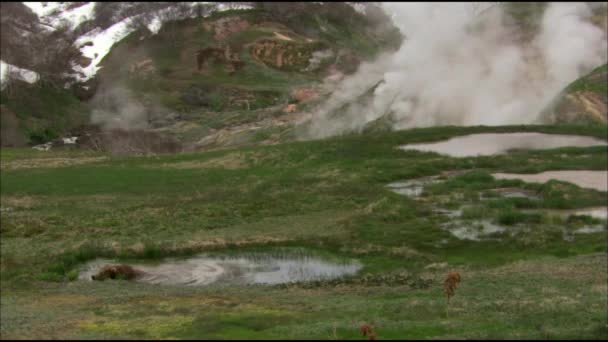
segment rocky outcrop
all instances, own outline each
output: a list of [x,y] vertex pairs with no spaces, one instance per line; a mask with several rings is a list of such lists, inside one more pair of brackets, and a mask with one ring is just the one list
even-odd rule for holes
[[281,39],[266,38],[258,41],[250,45],[250,53],[254,59],[268,66],[285,70],[303,70],[308,66],[314,52],[322,48],[318,43],[297,43]]
[[218,63],[226,65],[226,70],[231,74],[241,69],[245,66],[244,62],[240,60],[238,53],[233,53],[229,46],[224,46],[223,48],[211,47],[200,49],[196,52],[196,56],[197,68],[199,71],[204,67],[208,67],[210,62]]
[[146,77],[151,74],[153,74],[156,70],[156,69],[152,60],[153,59],[144,59],[144,60],[131,64],[129,68],[129,73],[133,76]]
[[544,113],[543,119],[550,122],[559,123],[592,122],[608,124],[608,105],[605,100],[606,98],[597,93],[589,91],[577,91],[572,93],[566,94],[559,100],[553,108]]
[[231,35],[237,33],[246,29],[250,27],[250,23],[246,20],[238,16],[229,16],[212,21],[203,23],[203,27],[208,31],[212,31],[214,33],[213,38],[217,41],[223,41]]
[[604,65],[597,68],[586,76],[582,77],[571,84],[556,98],[548,108],[541,113],[539,120],[544,123],[578,123],[582,122],[608,124],[608,94],[607,90],[608,78],[608,68]]

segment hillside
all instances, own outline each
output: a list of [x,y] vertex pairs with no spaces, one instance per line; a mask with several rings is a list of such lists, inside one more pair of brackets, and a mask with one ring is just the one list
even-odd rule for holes
[[[152,32],[146,25],[134,31],[115,45],[103,59],[96,77],[71,89],[49,88],[41,84],[30,85],[17,81],[19,88],[3,91],[3,119],[21,128],[12,139],[3,139],[5,146],[39,142],[38,135],[50,138],[89,131],[67,103],[80,103],[78,111],[81,116],[89,116],[98,127],[151,129],[178,139],[188,148],[279,140],[290,133],[281,122],[293,122],[295,110],[301,111],[307,105],[300,102],[323,95],[319,87],[327,77],[337,79],[353,72],[361,61],[371,60],[380,50],[396,46],[400,40],[398,31],[385,24],[380,25],[354,10],[353,6],[337,3],[320,4],[304,3],[287,9],[270,4],[262,4],[252,10],[231,10],[216,12],[205,18],[193,18],[166,22],[158,32]],[[65,100],[62,114],[39,107],[28,100],[32,91]],[[58,115],[70,118],[65,122],[55,121],[53,125],[31,124],[29,117],[54,117]],[[137,116],[116,109],[120,107],[137,111]]]
[[543,120],[552,121],[558,123],[599,123],[604,124],[608,123],[608,66],[604,64],[583,77],[580,78],[571,83],[559,96],[543,115]]

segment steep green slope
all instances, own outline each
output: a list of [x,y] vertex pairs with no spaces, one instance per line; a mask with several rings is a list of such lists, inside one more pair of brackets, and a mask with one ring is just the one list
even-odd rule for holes
[[89,111],[87,105],[83,103],[69,91],[52,84],[41,82],[30,84],[20,81],[15,81],[10,90],[0,93],[0,110],[2,146],[22,146],[27,143],[38,144],[51,140],[69,132],[73,128],[88,122],[89,118]]

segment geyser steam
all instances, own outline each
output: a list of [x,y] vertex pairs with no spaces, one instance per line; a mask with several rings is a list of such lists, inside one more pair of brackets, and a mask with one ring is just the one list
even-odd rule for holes
[[[529,124],[537,122],[540,112],[572,81],[607,61],[607,41],[605,32],[590,22],[591,10],[586,3],[551,3],[544,11],[538,32],[531,39],[522,37],[522,30],[508,24],[510,18],[503,13],[503,7],[490,4],[481,9],[469,3],[382,3],[383,9],[392,15],[393,21],[405,37],[400,49],[392,54],[382,56],[372,63],[363,64],[357,73],[345,79],[328,100],[313,115],[305,138],[319,138],[362,129],[368,123],[384,116],[394,129],[440,125],[490,125]],[[374,89],[368,100],[361,101],[362,94]]]
[[148,128],[148,118],[147,111],[144,105],[136,99],[128,88],[118,85],[114,85],[111,87],[103,88],[97,93],[92,101],[93,108],[91,116],[91,123],[99,125],[105,129],[120,129],[125,130],[144,129]]

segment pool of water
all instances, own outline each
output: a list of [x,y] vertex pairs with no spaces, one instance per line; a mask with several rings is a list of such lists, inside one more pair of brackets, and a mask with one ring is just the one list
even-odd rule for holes
[[528,182],[544,183],[552,179],[572,183],[580,187],[594,189],[601,191],[608,191],[608,171],[578,170],[566,170],[564,171],[550,171],[534,174],[520,174],[498,173],[491,174],[495,179],[519,179]]
[[606,230],[605,226],[599,225],[595,226],[586,226],[575,231],[574,230],[574,234],[591,234],[598,233],[602,232]]
[[478,220],[471,222],[453,222],[443,225],[443,228],[451,233],[455,237],[461,240],[481,241],[482,239],[487,238],[496,233],[502,233],[507,231],[506,227],[495,224],[488,220]]
[[434,152],[455,157],[485,156],[505,153],[510,150],[519,149],[531,150],[532,149],[549,149],[569,146],[578,147],[583,147],[601,145],[607,145],[607,141],[585,136],[564,135],[537,133],[529,133],[515,133],[477,134],[455,137],[448,140],[431,143],[409,144],[398,147],[404,150],[416,150],[426,152]]
[[213,284],[239,285],[256,284],[266,284],[270,285],[294,282],[300,282],[338,278],[343,276],[356,274],[362,266],[354,260],[331,261],[311,254],[297,253],[278,253],[251,253],[219,256],[201,255],[185,259],[167,259],[157,263],[122,263],[115,260],[97,259],[82,265],[79,275],[79,280],[92,281],[91,276],[99,272],[103,266],[110,264],[127,264],[137,270],[144,271],[143,275],[135,279],[135,281],[165,285],[203,286]]
[[550,215],[555,215],[564,218],[574,215],[586,215],[595,218],[604,220],[608,219],[608,207],[590,207],[592,208],[572,209],[554,209],[532,210],[522,210],[522,212],[535,213],[537,212],[546,213]]
[[421,195],[426,185],[436,183],[440,181],[439,177],[435,176],[427,177],[414,179],[403,181],[395,182],[387,184],[387,187],[392,191],[396,193],[401,195],[405,195],[411,197],[417,197]]

